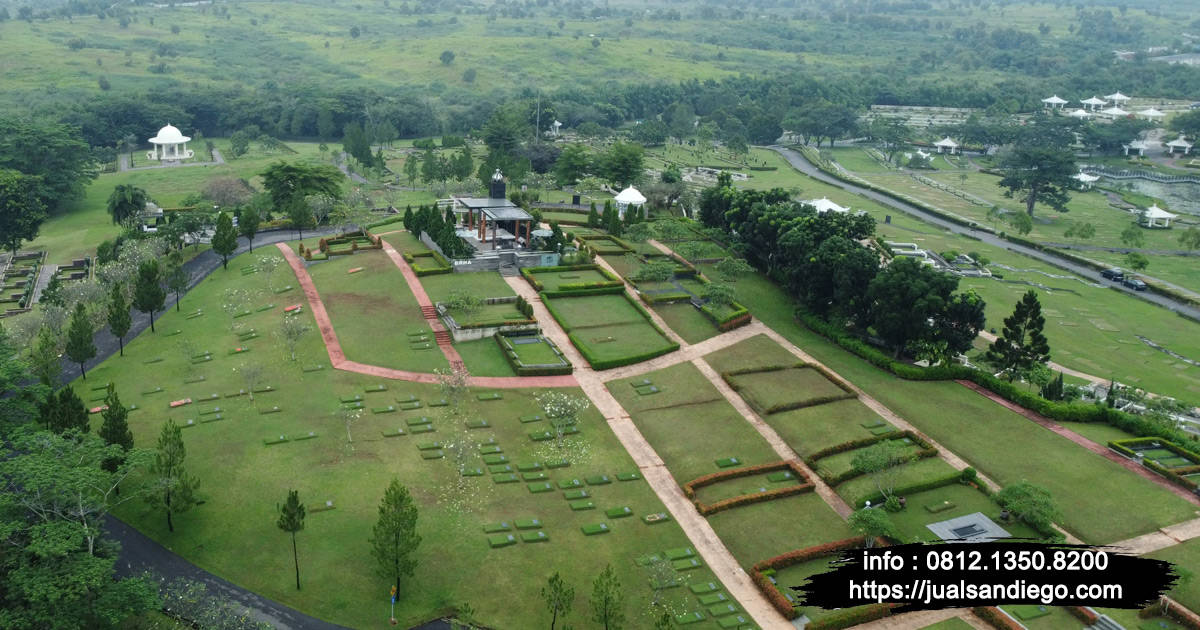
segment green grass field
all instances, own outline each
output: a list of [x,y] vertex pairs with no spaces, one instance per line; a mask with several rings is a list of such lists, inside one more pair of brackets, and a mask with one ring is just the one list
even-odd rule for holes
[[624,294],[558,298],[544,300],[551,308],[551,313],[570,334],[573,342],[585,356],[595,361],[619,360],[623,358],[654,351],[665,351],[673,345],[669,339],[657,331],[646,318],[641,315]]
[[[387,580],[374,575],[367,543],[379,499],[389,480],[396,475],[412,490],[421,513],[417,576],[406,580],[395,612],[403,624],[413,625],[469,600],[483,622],[496,627],[517,627],[541,618],[543,611],[537,591],[552,571],[563,571],[579,593],[586,593],[593,575],[612,562],[626,588],[626,615],[639,625],[651,593],[634,557],[689,544],[675,524],[645,525],[637,518],[606,520],[602,510],[629,505],[637,516],[664,509],[642,480],[589,488],[598,509],[574,513],[559,492],[532,494],[523,483],[499,485],[486,476],[468,478],[460,491],[457,470],[449,459],[428,461],[418,457],[417,440],[450,440],[455,433],[439,407],[374,414],[369,409],[413,396],[426,402],[439,395],[436,387],[389,381],[385,393],[362,393],[378,379],[330,369],[319,337],[313,332],[301,339],[294,362],[281,355],[271,336],[280,316],[280,307],[237,319],[240,331],[257,330],[260,338],[239,342],[218,307],[225,288],[264,292],[267,283],[261,274],[243,276],[236,270],[252,261],[247,255],[234,260],[229,271],[218,271],[184,299],[182,313],[166,312],[157,323],[157,333],[145,333],[127,344],[125,357],[112,357],[74,384],[86,402],[95,397],[94,386],[112,380],[126,405],[137,404],[129,419],[138,446],[151,447],[165,418],[197,422],[184,430],[189,473],[200,477],[202,505],[176,518],[176,532],[167,533],[164,516],[137,500],[121,506],[118,515],[196,564],[249,589],[313,615],[355,628],[386,623]],[[549,471],[551,481],[637,470],[634,464],[594,410],[584,415],[579,436],[568,438],[564,448],[530,441],[517,417],[538,411],[532,390],[506,390],[501,401],[470,403],[469,415],[490,420],[491,428],[469,432],[468,440],[494,438],[512,461],[569,459],[571,467]],[[288,539],[275,528],[276,506],[290,488],[298,489],[310,512],[299,538],[303,591],[294,590]],[[490,550],[481,526],[487,523],[528,517],[542,518],[551,542]],[[244,386],[237,368],[250,363],[263,365],[273,392],[223,398]],[[381,436],[421,415],[430,416],[435,431],[426,435]],[[363,394],[366,408],[347,430],[338,398]],[[177,346],[185,342],[212,353],[212,361],[192,364]],[[611,534],[585,538],[581,525],[609,521]],[[303,437],[311,430],[316,438],[266,446],[263,441],[280,435]],[[702,568],[688,572],[688,579],[710,581],[711,573]],[[183,397],[197,401],[171,411],[166,403]],[[221,406],[221,421],[201,422],[213,415],[199,413]],[[305,374],[300,367],[324,362],[324,370]],[[474,447],[468,454],[469,467],[482,464]],[[238,344],[251,349],[242,355],[226,354]],[[184,316],[198,308],[206,314],[193,320]],[[330,500],[334,510],[312,511]],[[206,380],[188,385],[183,380],[201,376]],[[220,400],[199,402],[213,392]],[[278,405],[280,413],[260,414]],[[164,392],[139,394],[159,386]],[[313,323],[306,309],[299,317]]]
[[[954,382],[905,382],[881,371],[797,324],[792,317],[791,300],[776,286],[757,274],[738,280],[740,299],[756,317],[897,413],[938,442],[1002,485],[1028,479],[1048,488],[1063,512],[1062,526],[1091,544],[1126,539],[1195,516],[1190,504],[1166,490],[1072,444]],[[1012,447],[1021,444],[1021,457],[1012,456]],[[1103,488],[1088,480],[1106,479]]]
[[761,413],[769,414],[772,409],[778,406],[796,405],[811,406],[814,402],[824,399],[848,396],[846,392],[836,385],[815,369],[802,367],[729,376],[729,380],[742,397],[753,407]]
[[739,507],[719,512],[708,517],[711,526],[741,565],[747,569],[756,563],[786,552],[853,536],[848,525],[814,492]]
[[600,272],[593,269],[574,269],[569,271],[553,272],[543,272],[531,274],[541,283],[546,291],[557,291],[563,284],[583,284],[610,281]]
[[670,329],[689,343],[698,343],[716,335],[720,332],[712,321],[689,302],[680,302],[669,304],[658,304],[648,307],[662,317]]
[[[309,265],[309,271],[328,313],[339,341],[348,359],[362,363],[412,371],[430,372],[435,368],[448,368],[449,364],[434,342],[432,332],[400,271],[385,254],[373,250],[351,256],[340,256]],[[408,332],[426,331],[429,348],[413,349]],[[353,274],[346,273],[352,267],[364,267],[363,271]]]
[[[606,387],[622,405],[681,485],[700,476],[720,471],[715,461],[734,456],[747,465],[761,464],[780,461],[771,448],[703,376],[692,364],[683,363],[638,377],[609,382]],[[631,384],[648,378],[662,392],[650,395],[640,395]]]

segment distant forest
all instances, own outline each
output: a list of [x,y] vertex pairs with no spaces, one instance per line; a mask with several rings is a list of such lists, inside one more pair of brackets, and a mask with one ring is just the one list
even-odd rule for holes
[[[148,121],[167,121],[214,138],[249,128],[280,138],[339,139],[348,123],[391,129],[399,138],[466,133],[480,129],[501,103],[540,99],[544,126],[558,118],[566,127],[609,130],[637,121],[664,119],[681,106],[717,127],[717,137],[766,142],[796,111],[831,104],[860,111],[876,104],[982,108],[996,114],[1034,111],[1051,92],[1076,98],[1115,91],[1172,99],[1200,99],[1200,68],[1154,62],[1145,51],[1190,52],[1200,49],[1200,1],[1024,3],[977,0],[846,1],[764,0],[731,5],[712,1],[648,2],[535,0],[503,2],[361,0],[216,3],[200,7],[152,8],[149,2],[70,0],[66,2],[0,2],[0,55],[19,38],[76,52],[125,50],[127,60],[144,54],[153,64],[86,70],[99,78],[94,85],[48,82],[10,67],[0,78],[16,79],[0,98],[13,113],[52,117],[79,126],[88,144],[105,152],[146,131]],[[372,74],[370,65],[326,58],[312,39],[345,46],[363,38],[399,48],[427,37],[448,42],[480,27],[497,43],[518,42],[530,52],[520,63],[538,64],[540,41],[591,40],[592,48],[638,42],[687,43],[713,55],[694,64],[701,78],[625,78],[614,57],[603,58],[609,69],[580,55],[551,85],[521,81],[519,67],[456,69],[455,82],[400,72]],[[176,16],[187,16],[184,29],[202,30],[203,40],[177,38]],[[660,56],[648,45],[637,63],[654,63]],[[1137,53],[1131,61],[1116,58],[1115,49]],[[85,64],[76,61],[62,72],[80,74]],[[181,68],[204,65],[206,76]],[[450,68],[455,55],[443,55],[441,65]],[[80,34],[51,32],[70,25]],[[308,10],[324,12],[301,22]],[[774,54],[767,64],[756,53]],[[228,48],[229,60],[215,55]]]

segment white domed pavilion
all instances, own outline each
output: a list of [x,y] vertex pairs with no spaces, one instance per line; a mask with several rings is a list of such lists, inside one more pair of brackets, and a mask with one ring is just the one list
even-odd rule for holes
[[169,124],[160,129],[155,137],[148,139],[155,148],[147,153],[147,159],[163,162],[176,161],[193,158],[194,152],[187,148],[185,144],[192,139],[183,135],[178,128]]

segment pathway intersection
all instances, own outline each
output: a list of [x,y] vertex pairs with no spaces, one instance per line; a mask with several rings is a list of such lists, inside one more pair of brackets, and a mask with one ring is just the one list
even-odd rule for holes
[[[792,628],[791,624],[766,600],[704,517],[700,515],[628,413],[608,390],[607,383],[688,362],[694,365],[765,440],[782,459],[796,462],[815,485],[816,493],[844,519],[854,510],[810,469],[780,435],[746,404],[705,360],[704,356],[758,335],[764,334],[802,361],[822,367],[832,378],[855,393],[862,403],[896,427],[919,435],[938,450],[939,457],[959,471],[970,464],[933,440],[890,409],[758,320],[692,345],[681,338],[651,309],[650,318],[681,346],[678,350],[644,362],[598,372],[593,370],[546,308],[536,290],[521,277],[504,277],[513,292],[529,301],[545,335],[552,340],[575,366],[574,375],[539,377],[470,377],[470,385],[493,388],[580,387],[641,470],[642,475],[727,590],[762,628]],[[283,242],[277,245],[296,275],[312,311],[334,368],[391,379],[436,384],[437,375],[392,369],[350,361],[345,356],[328,315],[303,261]],[[1112,545],[1127,553],[1145,554],[1200,536],[1200,517]],[[955,616],[978,628],[981,621],[964,609],[907,613],[869,624],[865,628],[917,628]],[[404,276],[434,333],[445,330],[418,278],[401,254],[385,242],[382,248]],[[1013,410],[1103,457],[1114,458],[1107,450],[1062,426],[1017,407]],[[452,365],[462,366],[461,358],[450,343],[438,344]],[[1001,486],[981,473],[977,478],[994,491]],[[1155,482],[1172,487],[1145,471],[1133,470]],[[980,392],[1008,408],[1016,407],[986,392]],[[1083,542],[1061,528],[1069,543]],[[667,247],[652,241],[653,246],[670,253]],[[602,258],[597,263],[612,271]],[[1200,503],[1195,497],[1187,496],[1194,503]]]

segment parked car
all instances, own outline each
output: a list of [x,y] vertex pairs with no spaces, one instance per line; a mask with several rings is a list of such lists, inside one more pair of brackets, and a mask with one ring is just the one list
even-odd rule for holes
[[1138,291],[1143,291],[1147,289],[1146,283],[1140,279],[1135,277],[1128,277],[1123,280],[1122,284],[1128,288]]
[[1115,282],[1120,282],[1124,280],[1124,274],[1122,270],[1114,268],[1102,270],[1101,275],[1103,278],[1111,280]]

